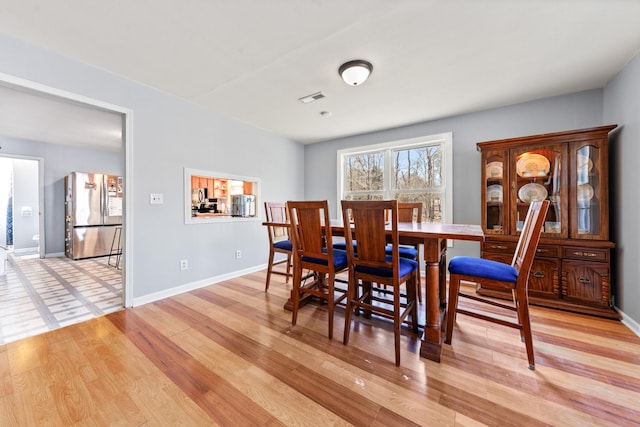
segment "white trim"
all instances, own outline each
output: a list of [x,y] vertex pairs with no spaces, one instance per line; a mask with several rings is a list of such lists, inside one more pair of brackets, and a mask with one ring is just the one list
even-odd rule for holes
[[616,307],[613,308],[620,313],[622,317],[621,322],[640,338],[640,324],[620,310]]
[[134,305],[137,306],[154,302],[198,289],[246,275],[252,273],[263,270],[267,267],[267,264],[261,265],[221,275],[188,283],[159,292],[150,294],[134,299]]
[[0,82],[29,89],[35,91],[110,111],[124,114],[124,121],[123,140],[125,156],[125,199],[124,253],[122,270],[123,274],[123,293],[124,307],[131,307],[133,299],[133,238],[127,238],[133,235],[133,213],[131,209],[126,209],[127,206],[133,206],[134,195],[133,188],[133,110],[120,106],[78,94],[59,89],[39,83],[6,74],[0,72]]

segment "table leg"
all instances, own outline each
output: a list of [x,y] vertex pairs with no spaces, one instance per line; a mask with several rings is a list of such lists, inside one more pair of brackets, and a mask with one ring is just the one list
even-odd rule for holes
[[444,267],[441,262],[446,256],[446,240],[440,239],[425,239],[424,246],[424,255],[426,264],[425,285],[425,307],[426,311],[425,320],[425,326],[420,349],[420,356],[440,363],[441,351],[445,333],[442,329],[446,324],[444,316],[446,315],[445,305],[445,300],[441,300],[443,294],[444,279],[446,277],[441,271]]

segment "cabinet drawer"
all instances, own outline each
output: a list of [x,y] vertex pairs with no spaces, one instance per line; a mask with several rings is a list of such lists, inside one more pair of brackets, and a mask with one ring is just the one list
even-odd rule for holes
[[608,261],[609,257],[609,249],[599,249],[580,247],[563,247],[563,258],[568,258],[582,260],[589,260],[593,261],[604,262]]
[[[483,252],[507,254],[512,257],[515,252],[517,244],[516,242],[512,242],[484,241],[482,248]],[[536,253],[536,257],[557,258],[559,257],[559,247],[555,245],[538,245]]]
[[488,241],[484,241],[481,249],[485,252],[492,252],[507,253],[513,256],[516,248],[516,242],[508,242]]
[[559,257],[559,247],[555,245],[545,245],[539,244],[536,251],[536,257],[557,258]]

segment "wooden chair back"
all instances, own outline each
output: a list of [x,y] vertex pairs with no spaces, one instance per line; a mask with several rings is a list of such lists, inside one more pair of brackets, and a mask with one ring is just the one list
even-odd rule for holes
[[398,222],[422,222],[423,208],[423,204],[420,202],[398,202]]
[[[353,233],[344,233],[348,256],[351,251],[351,264],[368,267],[383,268],[398,270],[398,246],[399,240],[397,228],[398,218],[398,202],[394,200],[384,200],[380,201],[342,201],[343,219],[347,225],[349,220],[354,227]],[[386,256],[387,243],[391,243],[393,248],[392,257],[392,262],[388,262]],[[357,252],[353,250],[353,240],[357,241]],[[387,230],[387,221],[390,226]],[[388,236],[390,232],[390,240]]]
[[307,257],[326,260],[333,257],[333,249],[331,243],[332,239],[328,207],[328,202],[326,201],[289,201],[287,204],[291,226],[290,235],[293,246],[293,250],[297,258]]
[[528,210],[518,242],[511,265],[518,271],[518,282],[515,287],[521,287],[528,288],[528,281],[530,272],[537,249],[549,204],[548,200],[543,201],[536,201],[532,202]]
[[[285,202],[265,202],[265,218],[266,222],[275,224],[280,223],[288,223],[288,214]],[[289,228],[275,225],[267,225],[270,243],[271,245],[278,241],[289,239]]]

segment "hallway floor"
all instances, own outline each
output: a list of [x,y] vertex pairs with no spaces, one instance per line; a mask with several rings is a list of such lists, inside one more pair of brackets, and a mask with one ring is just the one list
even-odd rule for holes
[[118,310],[123,307],[122,284],[123,280],[122,271],[107,265],[108,257],[105,257],[74,261],[64,257],[40,259],[35,257],[10,255],[6,267],[6,276],[0,276],[0,344],[4,344],[80,322]]

